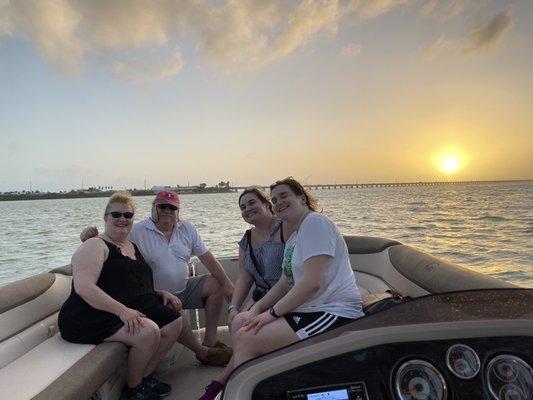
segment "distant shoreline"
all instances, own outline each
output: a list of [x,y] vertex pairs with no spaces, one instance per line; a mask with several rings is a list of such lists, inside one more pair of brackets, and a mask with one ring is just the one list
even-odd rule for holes
[[[74,191],[62,193],[53,192],[12,194],[0,194],[0,201],[38,200],[61,199],[94,198],[110,197],[114,193],[121,190],[110,190],[108,191]],[[205,187],[207,188],[202,188],[187,190],[174,190],[180,194],[200,194],[223,193],[229,193],[237,191],[231,188]],[[130,190],[124,189],[134,196],[155,196],[155,190]]]
[[[520,180],[498,180],[476,181],[451,181],[425,182],[421,181],[417,182],[391,183],[327,184],[315,184],[303,185],[311,189],[332,189],[355,188],[392,187],[419,186],[457,185],[468,184],[505,183],[518,183],[533,182],[530,178]],[[119,190],[94,191],[84,190],[73,190],[69,192],[42,192],[20,193],[10,193],[0,194],[0,201],[38,200],[59,199],[94,198],[108,197]],[[182,189],[176,188],[169,189],[175,191],[179,194],[202,194],[225,193],[234,193],[245,188],[245,186],[238,186],[234,187],[226,186],[221,187],[216,186],[212,187],[199,187]],[[154,190],[135,190],[124,189],[132,194],[132,196],[153,196],[158,191]],[[267,186],[259,186],[261,187],[268,188]]]

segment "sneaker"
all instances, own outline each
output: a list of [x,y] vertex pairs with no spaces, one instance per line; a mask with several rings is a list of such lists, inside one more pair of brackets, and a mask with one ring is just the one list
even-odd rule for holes
[[197,354],[196,357],[202,364],[213,366],[224,366],[228,363],[231,358],[232,354],[222,349],[213,347],[208,347],[207,355],[202,357]]
[[200,400],[214,400],[216,397],[222,390],[224,386],[220,382],[213,380],[210,384],[205,387],[205,391],[203,395],[198,399]]
[[123,391],[119,400],[157,400],[161,398],[158,395],[149,390],[148,386],[141,384],[134,388],[125,387]]
[[143,378],[143,384],[146,385],[149,390],[154,393],[160,397],[166,397],[171,393],[172,389],[171,385],[160,381],[156,379],[152,374],[147,377]]

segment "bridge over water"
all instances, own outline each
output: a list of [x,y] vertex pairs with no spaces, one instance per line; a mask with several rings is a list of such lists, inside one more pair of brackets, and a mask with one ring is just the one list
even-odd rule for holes
[[[431,186],[454,185],[474,184],[485,183],[517,182],[522,182],[520,181],[431,181],[425,182],[419,181],[421,182],[398,182],[376,183],[332,183],[305,184],[304,187],[314,190],[321,189],[344,189],[367,188],[399,187],[422,186]],[[243,190],[247,188],[247,186],[232,186],[232,190]],[[268,186],[258,186],[268,190]]]

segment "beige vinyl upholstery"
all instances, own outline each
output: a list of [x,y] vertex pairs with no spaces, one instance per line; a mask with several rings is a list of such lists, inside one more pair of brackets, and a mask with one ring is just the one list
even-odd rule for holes
[[54,283],[55,279],[55,275],[47,273],[43,273],[32,277],[21,280],[5,286],[0,291],[0,314],[27,302],[37,297],[51,287]]
[[[43,341],[53,336],[58,332],[57,323],[57,312],[67,297],[70,290],[70,278],[61,275],[43,274],[34,277],[36,282],[31,278],[12,284],[17,286],[17,294],[24,293],[25,297],[30,300],[23,303],[0,314],[0,366],[3,367],[32,349]],[[51,275],[51,279],[45,280],[52,283],[46,290],[42,292],[43,275]],[[11,284],[0,288],[0,292],[12,293]],[[36,291],[37,295],[32,295],[32,289]]]
[[[79,345],[65,342],[58,333],[57,320],[58,311],[70,292],[71,278],[66,276],[47,273],[38,275],[0,288],[0,298],[9,300],[2,303],[3,312],[0,316],[0,398],[20,399],[22,400],[32,398],[48,386],[58,377],[92,349],[94,345]],[[31,371],[31,379],[28,379],[28,371]]]
[[[57,324],[58,310],[71,292],[71,276],[58,273],[45,273],[0,288],[0,306],[5,311],[0,314],[0,399],[25,400],[33,398],[41,400],[84,399],[94,396],[100,400],[117,399],[124,383],[127,347],[119,343],[105,343],[98,346],[68,343],[61,338]],[[183,346],[176,344],[158,367],[158,371],[165,371],[170,368],[181,352]],[[71,269],[67,266],[55,271],[69,273]],[[31,380],[27,377],[31,370]]]

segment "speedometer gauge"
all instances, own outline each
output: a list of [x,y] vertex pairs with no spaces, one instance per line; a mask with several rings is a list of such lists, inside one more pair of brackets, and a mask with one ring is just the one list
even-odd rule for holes
[[448,392],[447,385],[442,375],[431,363],[421,360],[410,360],[401,365],[396,372],[394,382],[395,389],[398,400],[446,400]]
[[471,379],[476,376],[480,369],[480,361],[478,356],[472,348],[463,344],[457,344],[452,346],[447,350],[446,357],[446,364],[448,368],[453,374],[462,379]]
[[513,355],[503,354],[492,359],[488,364],[486,368],[486,380],[492,399],[497,400],[528,400],[532,398],[533,394],[533,369],[522,359]]

